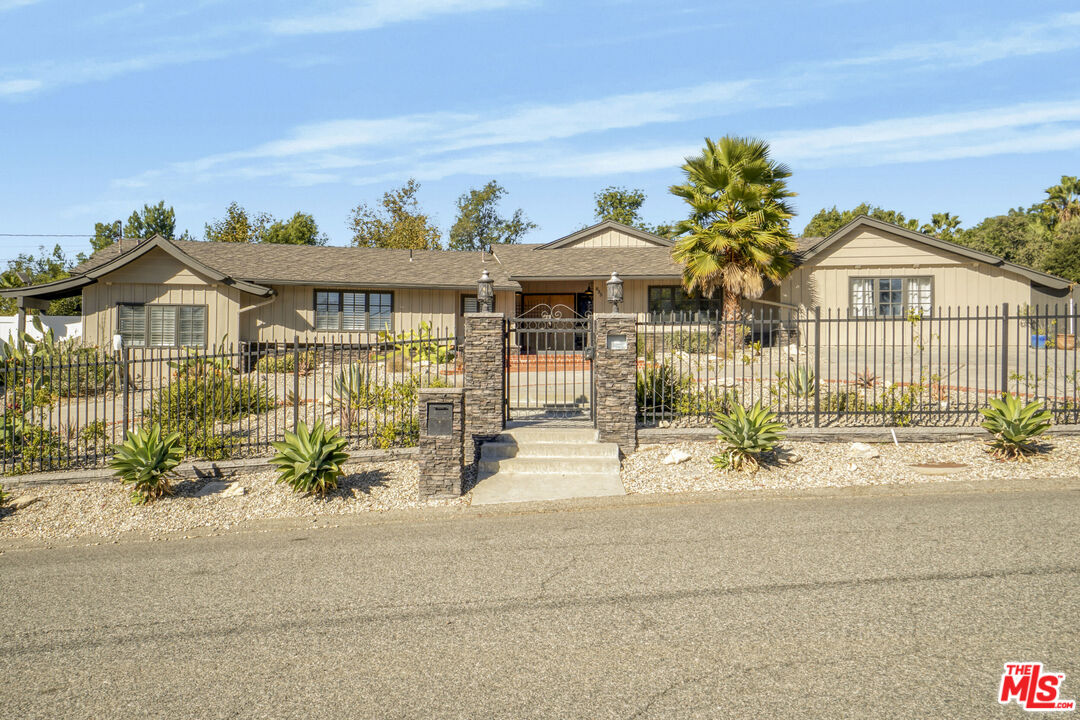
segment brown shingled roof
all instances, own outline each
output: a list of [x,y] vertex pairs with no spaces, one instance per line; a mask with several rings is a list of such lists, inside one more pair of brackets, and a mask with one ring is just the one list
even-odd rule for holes
[[[516,290],[521,288],[510,279],[506,268],[490,255],[473,252],[438,250],[408,250],[330,246],[307,246],[187,241],[173,240],[172,244],[184,253],[230,277],[262,285],[303,284],[364,285],[368,286],[473,288],[484,269],[488,269],[497,289]],[[117,257],[119,252],[116,243],[97,253],[73,270],[73,274],[81,274]],[[125,242],[125,252],[134,249],[134,243]]]

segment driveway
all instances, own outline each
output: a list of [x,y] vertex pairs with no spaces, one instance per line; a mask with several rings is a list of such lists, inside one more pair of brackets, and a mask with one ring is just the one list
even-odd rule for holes
[[1064,697],[1080,696],[1080,481],[1040,482],[792,495],[632,497],[496,510],[432,510],[352,519],[252,525],[218,536],[44,549],[6,549],[0,560],[0,714],[12,718],[94,717],[307,718],[1016,717],[1022,712],[996,704],[997,685],[1006,661],[1043,661],[1048,671],[1065,672]]

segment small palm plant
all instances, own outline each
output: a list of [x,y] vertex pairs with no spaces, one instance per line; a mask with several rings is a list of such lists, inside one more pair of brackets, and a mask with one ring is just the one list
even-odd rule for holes
[[347,443],[346,439],[340,436],[335,428],[326,428],[322,421],[317,421],[310,429],[301,421],[295,433],[286,432],[284,441],[271,443],[278,452],[269,462],[278,468],[279,476],[276,482],[288,484],[297,493],[313,493],[323,497],[337,488],[339,477],[343,475],[342,464],[350,457],[343,450]]
[[729,413],[717,413],[714,425],[718,431],[718,440],[723,450],[721,454],[712,457],[712,462],[717,468],[756,471],[760,465],[760,457],[773,451],[778,443],[783,440],[785,426],[776,420],[776,413],[763,407],[759,400],[748,410],[740,405],[734,405]]
[[1035,400],[1024,404],[1016,394],[1004,393],[997,399],[991,399],[989,407],[980,409],[980,413],[987,419],[981,425],[995,437],[990,443],[991,453],[1000,459],[1021,459],[1035,451],[1034,439],[1046,431],[1051,426],[1051,412],[1043,410],[1041,401]]
[[173,433],[164,437],[160,425],[155,424],[150,427],[128,432],[124,442],[116,447],[110,466],[125,485],[133,485],[132,501],[136,504],[142,504],[156,498],[172,494],[170,478],[174,477],[174,470],[183,458],[184,448],[180,441],[180,433]]

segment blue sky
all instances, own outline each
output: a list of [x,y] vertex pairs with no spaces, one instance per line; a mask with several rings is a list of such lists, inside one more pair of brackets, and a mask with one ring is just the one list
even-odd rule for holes
[[[454,217],[454,198],[494,177],[510,191],[503,210],[521,207],[540,227],[529,240],[551,240],[592,222],[593,192],[612,184],[644,188],[648,222],[673,221],[685,212],[666,187],[680,179],[679,164],[708,137],[745,133],[770,140],[776,158],[792,166],[798,232],[817,208],[870,201],[925,219],[934,211],[951,210],[968,224],[1035,200],[1063,174],[1080,173],[1080,8],[1073,2],[878,2],[854,0],[777,0],[768,3],[509,0],[323,0],[299,3],[276,0],[158,0],[103,2],[64,0],[0,0],[0,233],[91,233],[94,222],[127,217],[134,208],[163,199],[177,209],[178,225],[201,237],[204,223],[222,215],[229,201],[279,216],[310,211],[335,244],[346,244],[349,209],[414,176],[422,183],[421,203],[446,231]],[[0,238],[2,260],[53,240]],[[70,253],[87,248],[87,240],[60,239]]]

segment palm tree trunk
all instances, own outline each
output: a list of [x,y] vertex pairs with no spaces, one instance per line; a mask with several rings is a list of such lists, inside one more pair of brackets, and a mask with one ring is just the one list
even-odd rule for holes
[[743,343],[743,334],[740,330],[739,326],[740,312],[740,299],[738,294],[724,288],[722,298],[722,313],[725,323],[725,339],[730,346],[734,348],[740,347]]

